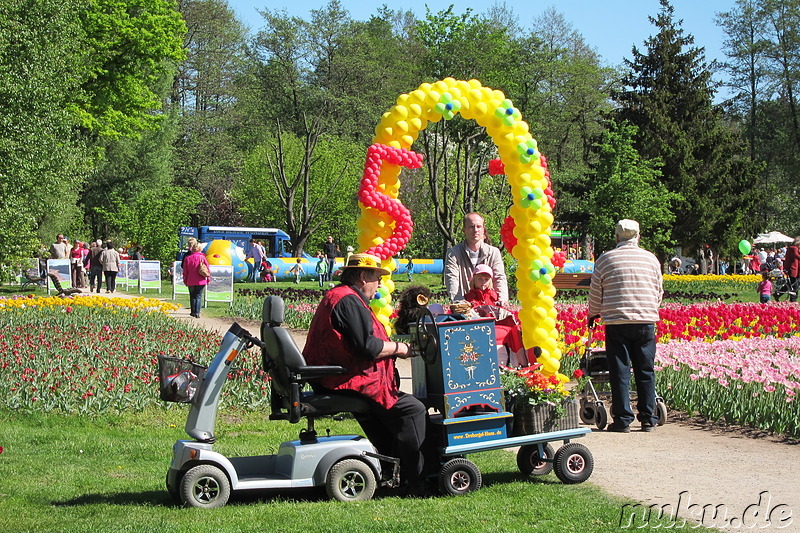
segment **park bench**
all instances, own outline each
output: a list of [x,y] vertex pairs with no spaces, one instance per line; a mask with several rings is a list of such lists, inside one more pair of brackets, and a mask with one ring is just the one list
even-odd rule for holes
[[592,273],[557,273],[553,278],[553,284],[556,288],[561,290],[570,289],[583,289],[588,290],[590,287]]
[[40,275],[40,273],[37,268],[30,268],[22,271],[22,285],[21,290],[25,291],[29,285],[33,285],[42,286],[45,281],[46,281],[46,277]]
[[63,288],[60,281],[56,275],[52,273],[47,273],[53,287],[57,292],[56,296],[69,296],[73,294],[80,293],[82,292],[81,289],[72,287],[68,288]]

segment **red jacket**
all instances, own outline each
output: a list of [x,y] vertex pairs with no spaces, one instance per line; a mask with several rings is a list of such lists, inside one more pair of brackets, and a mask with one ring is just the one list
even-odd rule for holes
[[789,277],[800,277],[800,251],[796,245],[789,245],[787,248],[783,262],[784,270]]
[[[370,309],[350,286],[340,285],[328,291],[320,303],[311,324],[303,352],[307,365],[336,365],[345,367],[347,371],[345,375],[328,377],[318,380],[322,386],[331,390],[347,389],[355,391],[373,400],[386,409],[393,407],[397,400],[399,391],[395,379],[395,364],[393,356],[375,360],[356,352],[343,336],[333,328],[331,317],[333,309],[342,298],[348,295],[355,295],[365,308]],[[384,341],[389,340],[384,327],[370,310],[372,316],[374,336]]]
[[496,306],[499,299],[498,293],[492,289],[486,289],[484,290],[473,288],[464,295],[464,299],[474,305],[492,305]]
[[200,263],[205,263],[208,267],[208,262],[205,255],[201,252],[194,252],[184,257],[182,262],[183,276],[183,281],[186,286],[206,285],[208,283],[208,279],[200,276],[198,269]]

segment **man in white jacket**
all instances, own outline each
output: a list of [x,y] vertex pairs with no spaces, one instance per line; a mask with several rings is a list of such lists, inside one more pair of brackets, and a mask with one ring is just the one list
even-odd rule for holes
[[499,296],[499,303],[508,303],[508,288],[504,265],[499,249],[484,242],[486,234],[483,217],[476,213],[471,213],[465,216],[463,223],[464,241],[454,246],[447,251],[445,265],[447,291],[452,301],[462,300],[465,293],[469,291],[469,282],[473,275],[474,269],[479,265],[484,264],[490,267],[494,273],[493,280],[493,285]]

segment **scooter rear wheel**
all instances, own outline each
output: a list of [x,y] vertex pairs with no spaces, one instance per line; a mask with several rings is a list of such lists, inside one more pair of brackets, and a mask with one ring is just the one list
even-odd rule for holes
[[328,496],[332,499],[345,502],[350,501],[363,501],[370,500],[373,496],[377,486],[374,473],[370,467],[362,461],[357,459],[345,459],[333,465],[327,474],[326,489]]

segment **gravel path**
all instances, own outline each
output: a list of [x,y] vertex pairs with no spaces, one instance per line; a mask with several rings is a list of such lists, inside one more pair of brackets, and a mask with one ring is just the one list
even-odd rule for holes
[[[643,503],[640,509],[620,509],[621,525],[631,524],[629,529],[658,525],[655,517],[660,510],[666,518],[661,520],[661,527],[675,528],[681,524],[683,518],[701,519],[704,525],[727,530],[754,529],[763,530],[800,531],[800,443],[781,440],[758,432],[715,426],[702,421],[673,415],[669,422],[652,433],[639,432],[637,427],[631,433],[621,434],[595,430],[580,441],[590,449],[595,459],[595,469],[589,481],[607,492]],[[224,334],[233,319],[191,319],[186,308],[173,313],[180,320],[190,321]],[[400,370],[404,390],[410,390],[410,363],[401,360]],[[241,325],[257,336],[260,323],[253,321],[237,321]],[[294,331],[293,336],[301,349],[305,342],[304,333]],[[651,505],[653,510],[649,523],[645,524],[645,513]]]

